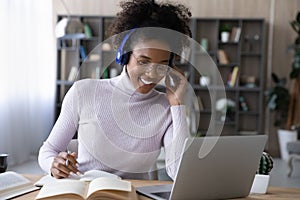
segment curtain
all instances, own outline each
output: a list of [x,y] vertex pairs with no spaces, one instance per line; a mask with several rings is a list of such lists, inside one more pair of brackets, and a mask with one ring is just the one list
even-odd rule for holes
[[48,135],[53,125],[54,113],[55,83],[55,76],[56,72],[55,68],[55,41],[53,27],[53,21],[52,0],[0,0],[0,18],[1,22],[0,35],[0,131],[0,153],[9,153],[8,165],[21,163],[27,160],[30,155],[37,155],[39,148]]

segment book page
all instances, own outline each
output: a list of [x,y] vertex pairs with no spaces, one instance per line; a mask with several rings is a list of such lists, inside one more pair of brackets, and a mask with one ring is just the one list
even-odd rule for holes
[[118,179],[122,179],[120,177],[114,174],[109,173],[104,171],[98,170],[91,170],[86,172],[82,175],[71,175],[67,178],[61,179],[57,179],[49,175],[44,176],[33,185],[40,187],[49,182],[53,182],[63,180],[77,180],[86,181],[88,182],[100,177],[109,177]]
[[91,182],[90,183],[87,196],[88,197],[95,192],[101,190],[115,190],[122,191],[131,192],[131,182],[117,179],[113,178],[105,177],[101,177],[96,179]]
[[[112,178],[121,179],[120,177],[114,174],[107,172],[99,170],[92,170],[85,172],[83,175],[79,176],[79,180],[84,181],[91,181],[97,178],[102,177],[108,177]],[[71,176],[70,178],[72,178]]]
[[23,176],[15,172],[9,171],[1,174],[0,175],[0,199],[7,199],[12,198],[19,195],[32,191],[39,189],[40,188],[35,187],[31,181]]
[[114,190],[105,190],[97,191],[91,194],[87,199],[88,200],[97,200],[101,199],[102,200],[141,200],[138,195],[134,187],[132,185],[132,189],[131,192],[122,191]]
[[0,174],[0,192],[4,190],[8,190],[8,189],[16,187],[22,185],[31,183],[29,182],[31,181],[27,179],[21,175],[11,171],[10,171],[8,172],[7,172]]
[[48,197],[50,197],[67,194],[73,194],[81,196],[83,199],[85,198],[86,190],[88,183],[82,181],[74,180],[59,180],[61,181],[54,182],[50,182],[45,184],[41,189],[39,193],[36,198],[36,199],[40,199]]

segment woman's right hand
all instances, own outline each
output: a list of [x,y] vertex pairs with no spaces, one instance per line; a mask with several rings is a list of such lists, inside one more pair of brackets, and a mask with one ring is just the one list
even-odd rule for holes
[[58,157],[55,157],[50,170],[53,177],[58,178],[65,178],[69,176],[71,172],[72,173],[76,174],[80,173],[77,168],[78,164],[76,160],[76,156],[77,156],[75,152],[73,152],[70,154],[69,154],[66,152],[61,152],[56,156]]

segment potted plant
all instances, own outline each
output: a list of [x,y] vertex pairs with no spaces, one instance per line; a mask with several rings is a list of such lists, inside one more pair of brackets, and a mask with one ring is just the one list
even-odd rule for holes
[[290,23],[293,29],[297,34],[297,36],[294,42],[288,49],[293,51],[294,55],[292,65],[292,69],[289,76],[293,80],[292,84],[291,97],[289,104],[288,116],[286,126],[286,128],[290,128],[290,127],[299,123],[299,115],[296,114],[298,113],[300,106],[300,55],[300,12],[297,13],[296,19],[291,22]]
[[287,82],[285,78],[280,78],[274,73],[272,73],[272,79],[276,86],[267,91],[267,105],[270,110],[276,112],[275,117],[274,126],[279,127],[278,132],[278,136],[280,148],[281,158],[287,161],[288,157],[286,146],[289,141],[293,141],[297,140],[297,133],[295,130],[299,123],[300,99],[300,12],[297,13],[296,19],[291,22],[290,23],[293,29],[297,33],[297,37],[294,43],[288,49],[289,51],[293,51],[294,55],[291,70],[289,77],[291,80],[291,86],[290,91],[286,88],[285,84]]
[[225,98],[220,98],[222,99],[218,99],[216,103],[216,112],[217,110],[220,114],[220,120],[224,122],[228,121],[226,122],[234,121],[235,106],[235,102],[233,100]]
[[273,167],[273,160],[271,156],[268,153],[264,152],[263,153],[261,157],[257,171],[252,185],[250,193],[265,194],[267,190],[269,183],[270,176],[269,174]]
[[220,30],[221,42],[228,42],[229,40],[229,38],[231,30],[231,26],[229,24],[225,23],[224,23],[220,25]]

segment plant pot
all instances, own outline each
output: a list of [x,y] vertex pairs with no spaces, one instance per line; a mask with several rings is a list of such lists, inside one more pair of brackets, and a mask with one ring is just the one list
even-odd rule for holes
[[268,191],[267,190],[269,183],[270,175],[266,175],[256,174],[251,188],[250,193],[260,194],[264,194]]
[[200,85],[203,86],[209,86],[210,82],[210,77],[206,76],[201,76],[199,80]]
[[282,159],[286,161],[288,160],[289,156],[288,152],[287,151],[287,143],[292,141],[296,141],[297,139],[297,131],[295,131],[279,129],[277,133],[278,133],[278,138],[280,150],[281,158]]
[[225,43],[229,41],[229,39],[230,33],[228,32],[221,32],[221,41]]

